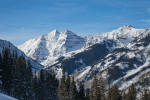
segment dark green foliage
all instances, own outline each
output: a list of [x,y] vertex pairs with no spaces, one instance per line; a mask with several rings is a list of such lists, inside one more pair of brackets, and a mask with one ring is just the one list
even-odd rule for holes
[[[1,52],[0,54],[0,80],[2,80],[1,75],[2,77],[2,69],[3,71],[2,64],[3,66],[2,61]],[[2,88],[2,84],[0,82],[0,91]]]
[[136,87],[135,89],[134,84],[132,84],[129,88],[128,95],[127,96],[127,100],[136,100]]
[[105,84],[104,80],[100,74],[100,78],[101,79],[97,80],[96,75],[95,73],[94,78],[91,88],[90,96],[90,100],[105,100],[106,99],[105,92]]
[[107,95],[108,93],[107,99],[110,100],[111,100],[112,94],[112,88],[111,90],[110,85],[109,83],[108,91]]
[[92,83],[90,95],[90,100],[101,100],[101,96],[100,87],[98,83],[98,81],[96,77],[96,73],[94,76],[94,79]]
[[[36,72],[34,76],[33,76],[31,63],[30,62],[30,58],[29,58],[27,63],[24,56],[25,55],[18,57],[18,55],[16,51],[12,51],[12,55],[9,48],[4,48],[3,46],[2,54],[0,54],[0,74],[1,78],[0,79],[2,82],[2,88],[1,86],[2,91],[20,100],[57,100],[57,93],[58,81],[55,77],[54,73],[49,73],[50,75],[49,74],[46,82],[45,77],[43,70],[42,69],[40,73],[40,77],[41,78],[37,79]],[[48,92],[49,93],[50,93],[51,98],[48,98],[49,96]],[[52,97],[53,95],[53,99]]]
[[[100,77],[98,81],[98,87],[100,91],[100,93],[97,94],[99,95],[99,98],[101,98],[101,100],[105,100],[106,99],[105,92],[106,92],[106,83],[103,77],[102,77],[102,75],[100,74]],[[100,97],[100,96],[102,96]],[[99,94],[100,94],[100,95]],[[99,99],[100,100],[100,99]]]
[[68,72],[66,83],[66,87],[67,95],[67,100],[71,99],[70,98],[70,81],[71,83],[70,77]]
[[61,81],[58,88],[58,96],[59,100],[65,100],[67,97],[67,86],[65,78],[66,80],[65,71],[63,68],[62,74],[63,72],[62,76]]
[[87,89],[85,94],[85,98],[86,100],[90,100],[90,89]]
[[122,99],[122,100],[126,100],[127,98],[127,94],[126,96],[125,92],[123,92]]
[[79,84],[79,91],[78,96],[78,100],[85,100],[85,97],[84,86],[81,81]]
[[57,92],[58,82],[55,77],[54,73],[48,73],[48,74],[46,78],[46,84],[47,90],[46,88],[47,93],[46,94],[48,95],[46,96],[48,100],[57,100]]
[[39,84],[39,100],[46,100],[46,90],[45,92],[46,88],[45,86],[46,86],[44,74],[43,69],[41,69],[40,72],[40,76],[38,84]]
[[112,93],[111,100],[121,100],[121,96],[119,92],[118,86],[116,85],[114,85],[112,89]]
[[37,99],[38,99],[38,90],[39,92],[38,88],[39,90],[38,84],[38,80],[36,75],[36,71],[34,74],[33,82],[34,86],[33,84],[34,89],[33,87],[34,91],[34,98]]
[[11,94],[13,79],[13,72],[14,68],[13,67],[15,66],[12,65],[13,63],[12,57],[10,53],[10,49],[8,48],[4,49],[3,47],[2,60],[1,66],[2,64],[1,68],[2,68],[1,76],[2,86],[4,91],[9,95]]
[[147,89],[144,89],[144,94],[142,96],[142,100],[150,100],[149,93],[148,95]]
[[29,99],[33,100],[35,95],[34,94],[34,87],[33,78],[31,76],[31,81],[29,86],[30,86],[28,91],[28,95],[27,99],[31,98]]
[[74,77],[72,77],[72,79],[70,87],[70,100],[77,100],[78,98],[78,94],[77,89],[75,84]]

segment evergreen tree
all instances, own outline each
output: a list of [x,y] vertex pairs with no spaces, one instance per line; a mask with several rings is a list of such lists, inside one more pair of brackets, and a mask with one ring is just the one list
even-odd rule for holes
[[[0,52],[0,81],[3,81],[2,80],[1,78],[2,74],[2,69],[3,71],[2,65],[3,67],[2,61],[2,57]],[[2,85],[1,82],[0,83],[0,91],[2,89]]]
[[55,100],[54,96],[55,98],[57,95],[56,96],[57,90],[56,86],[57,88],[58,86],[58,84],[56,80],[54,71],[53,71],[50,73],[51,77],[51,85],[52,95],[53,99],[51,100]]
[[28,99],[33,100],[35,95],[34,93],[34,89],[33,78],[31,77],[30,90],[28,90],[28,96],[27,100],[30,100]]
[[79,91],[78,96],[78,100],[85,100],[85,94],[84,90],[84,86],[80,81],[79,86]]
[[122,100],[126,100],[127,98],[124,90],[122,97]]
[[118,86],[116,85],[114,85],[112,91],[112,99],[110,100],[121,100],[121,97],[119,93]]
[[94,92],[92,88],[94,87],[91,85],[90,94],[89,93],[90,100],[94,100],[94,96],[93,93]]
[[15,85],[14,87],[15,83],[14,85],[15,81],[15,75],[16,71],[15,73],[16,69],[16,64],[15,53],[13,49],[12,55],[11,59],[12,57],[11,62],[12,63],[11,66],[12,64],[11,68],[12,72],[11,70],[12,74],[11,72],[12,80],[12,93],[14,96],[14,89]]
[[127,96],[127,100],[136,100],[136,90],[134,86],[134,84],[132,84],[129,88],[128,95]]
[[96,76],[96,74],[94,74],[94,77],[91,87],[90,100],[99,100],[97,99],[101,100],[101,97],[98,96],[101,96],[100,89],[99,91],[100,87],[98,87],[98,82]]
[[[12,90],[13,92],[12,88],[13,90],[13,81],[14,75],[15,67],[13,59],[13,57],[10,53],[9,56],[10,54],[9,58],[10,56],[9,61],[9,71],[10,69],[9,74],[8,78],[9,77],[8,83],[10,87],[9,89],[10,93],[8,94],[12,95],[13,94]],[[9,50],[9,52],[10,52],[10,51]]]
[[20,67],[19,65],[20,72],[19,73],[21,74],[20,79],[19,78],[21,85],[20,83],[21,90],[21,94],[23,99],[26,99],[28,97],[27,90],[28,89],[27,82],[27,76],[26,78],[27,74],[27,67],[24,55],[22,53],[22,57],[21,55],[19,62],[20,60]]
[[53,80],[55,81],[52,81],[53,94],[53,99],[51,100],[58,100],[57,94],[58,96],[57,91],[59,82],[56,78],[54,72],[53,73],[52,76],[53,74]]
[[78,94],[77,90],[74,79],[74,76],[72,76],[72,80],[70,86],[70,100],[77,100]]
[[101,97],[98,98],[101,98],[101,100],[105,100],[106,98],[105,94],[106,90],[106,83],[104,79],[100,73],[100,77],[98,81],[98,87],[100,91],[100,93],[99,93]]
[[21,92],[20,86],[21,84],[19,78],[20,80],[21,73],[20,75],[19,62],[19,58],[17,58],[16,61],[14,74],[13,83],[13,89],[14,87],[13,93],[15,98],[20,99],[20,90]]
[[[28,58],[27,66],[26,71],[26,91],[29,96],[30,92],[31,88],[30,90],[31,86],[32,83],[30,82],[34,80],[32,79],[33,77],[32,70],[32,66],[30,62],[30,58]],[[29,97],[28,95],[27,97]]]
[[85,95],[86,100],[90,100],[90,89],[87,89]]
[[52,89],[51,91],[52,85],[52,75],[49,73],[48,73],[46,78],[46,82],[47,94],[47,99],[52,99],[52,94],[51,96],[52,93]]
[[52,100],[56,100],[57,98],[57,91],[58,85],[58,81],[55,77],[55,76],[54,72],[50,72],[52,73],[48,73],[46,78],[46,82],[47,94],[47,99]]
[[46,96],[45,85],[45,79],[43,69],[41,69],[40,72],[39,85],[39,100],[46,100]]
[[106,99],[111,100],[112,94],[112,88],[111,90],[110,85],[109,83],[108,92],[108,98]]
[[38,99],[38,95],[39,91],[38,82],[36,74],[36,73],[35,71],[33,81],[33,85],[34,89],[33,87],[34,93],[34,98],[37,99]]
[[67,97],[67,87],[66,89],[67,86],[65,78],[66,80],[65,71],[63,68],[61,81],[58,88],[58,96],[59,100],[65,100]]
[[150,100],[149,95],[147,92],[147,89],[144,89],[144,94],[142,96],[142,100]]
[[70,77],[68,72],[66,83],[66,87],[67,95],[67,100],[71,99],[70,98],[70,81],[71,83]]
[[4,91],[8,93],[9,96],[10,94],[10,92],[12,85],[9,84],[13,84],[12,83],[11,79],[12,81],[11,74],[9,73],[13,73],[11,71],[10,58],[10,53],[9,48],[7,48],[2,52],[4,53],[3,56],[3,62],[2,69],[3,67],[2,74],[2,78],[1,76],[2,80],[2,85],[4,89]]

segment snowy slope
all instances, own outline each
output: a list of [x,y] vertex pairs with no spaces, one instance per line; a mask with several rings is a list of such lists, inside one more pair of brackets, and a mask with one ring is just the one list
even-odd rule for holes
[[83,47],[84,45],[84,38],[81,37],[68,30],[64,31],[60,33],[56,30],[54,30],[48,34],[37,37],[39,38],[32,39],[17,47],[21,50],[28,56],[36,60],[43,65],[45,65],[45,66],[52,62],[56,59],[63,56],[67,53],[74,50],[77,50]]
[[0,93],[0,100],[18,100],[14,98],[13,98],[2,93]]
[[132,41],[135,37],[139,36],[142,32],[144,32],[145,29],[136,29],[129,25],[125,25],[117,29],[110,32],[105,33],[101,34],[97,34],[92,36],[90,35],[86,36],[86,44],[90,43],[94,44],[96,43],[100,43],[101,41],[109,39],[114,40],[120,40],[120,41],[122,45],[120,46],[125,46],[122,44],[126,44]]
[[68,57],[72,55],[73,54],[77,54],[85,50],[85,48],[86,48],[94,44],[103,42],[104,40],[107,41],[108,39],[115,40],[116,44],[113,48],[111,48],[112,50],[117,47],[122,47],[126,44],[128,43],[136,37],[140,35],[144,30],[145,29],[136,29],[129,25],[124,25],[124,26],[110,32],[105,33],[101,34],[97,34],[92,36],[87,36],[84,38],[83,38],[68,30],[64,31],[60,33],[56,30],[53,31],[48,34],[43,35],[33,39],[29,40],[23,44],[21,45],[16,46],[21,50],[29,57],[37,61],[41,64],[45,66],[49,66],[55,64],[57,59],[61,57]]
[[[15,49],[18,55],[19,58],[22,54],[25,56],[26,61],[28,61],[28,57],[24,54],[25,53],[20,50],[15,46],[11,43],[9,41],[3,40],[0,39],[0,53],[2,50],[4,45],[5,49],[6,47],[10,47],[11,53],[14,49],[15,52]],[[34,72],[38,70],[39,70],[44,67],[45,66],[43,66],[32,59],[30,59],[31,63],[33,67],[33,72]]]
[[89,47],[83,49],[85,50],[81,51],[79,52],[81,53],[74,54],[67,57],[66,55],[66,57],[62,57],[56,60],[57,62],[53,65],[47,66],[49,67],[44,67],[45,70],[50,70],[54,69],[55,72],[60,79],[61,75],[58,74],[60,70],[60,68],[64,68],[66,72],[69,72],[67,73],[71,74],[75,73],[83,68],[83,69],[87,67],[88,66],[92,66],[94,64],[98,63],[98,61],[102,59],[104,57],[111,52],[111,48],[112,48],[116,45],[115,42],[116,41],[108,40],[106,41],[104,41],[100,43],[95,44]]
[[[135,39],[129,43],[124,47],[118,48],[115,49],[102,59],[96,64],[92,65],[90,71],[88,67],[84,69],[79,71],[80,74],[78,76],[76,73],[74,74],[76,81],[77,79],[84,82],[86,88],[90,88],[93,78],[92,78],[95,72],[96,72],[98,76],[101,72],[104,78],[108,77],[107,78],[109,83],[110,82],[112,84],[117,84],[121,90],[124,89],[125,89],[133,83],[137,84],[137,82],[141,81],[142,77],[144,76],[148,76],[150,72],[150,28],[148,29],[147,29],[139,36]],[[88,69],[88,74],[87,72]],[[82,78],[81,76],[82,74]]]
[[80,81],[84,82],[85,88],[90,88],[93,78],[94,73],[97,73],[97,76],[99,76],[101,72],[103,77],[107,78],[111,85],[117,84],[121,90],[126,89],[132,83],[138,84],[144,76],[150,76],[150,29],[136,29],[129,25],[124,25],[124,26],[110,32],[105,33],[101,34],[97,34],[92,36],[87,36],[84,38],[79,37],[72,32],[67,30],[60,33],[55,30],[46,35],[39,36],[39,37],[28,41],[17,48],[21,49],[26,54],[39,62],[46,67],[43,68],[46,70],[54,70],[58,78],[61,78],[62,72],[62,68],[65,68],[66,72],[74,76],[76,82]]

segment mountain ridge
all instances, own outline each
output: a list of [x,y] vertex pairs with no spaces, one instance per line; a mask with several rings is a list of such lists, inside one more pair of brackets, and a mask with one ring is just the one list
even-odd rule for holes
[[[81,38],[84,42],[84,46],[79,49],[71,51],[65,54],[58,57],[56,55],[55,60],[52,59],[50,63],[46,63],[48,64],[43,69],[46,71],[50,71],[54,70],[57,78],[61,78],[63,67],[66,71],[66,73],[69,73],[72,77],[73,75],[76,82],[77,84],[80,81],[84,83],[85,89],[90,88],[91,85],[93,80],[93,76],[96,72],[97,76],[101,75],[106,78],[108,83],[111,85],[117,84],[120,90],[124,90],[132,84],[130,83],[132,83],[136,84],[140,83],[141,79],[145,74],[149,77],[150,77],[149,72],[150,74],[150,50],[149,52],[150,46],[150,28],[146,29],[135,29],[131,26],[130,25],[126,25],[122,27],[121,27],[116,30],[102,34],[98,34],[91,36],[87,36],[85,39]],[[61,34],[60,42],[64,42],[62,44],[67,40],[65,31],[64,31],[59,34]],[[139,89],[138,85],[135,86]],[[72,37],[69,39],[72,40]],[[62,49],[64,45],[63,44]]]
[[[103,42],[103,40],[112,39],[116,41],[118,47],[121,47],[133,40],[136,37],[142,33],[145,29],[135,29],[130,25],[125,25],[123,26],[110,32],[105,33],[101,34],[97,34],[92,36],[89,35],[84,38],[81,37],[76,35],[76,34],[69,30],[63,31],[59,33],[57,30],[54,30],[48,34],[43,35],[33,39],[29,40],[23,44],[21,45],[16,46],[26,54],[26,55],[32,58],[40,63],[45,66],[48,66],[50,62],[51,63],[56,62],[54,61],[60,57],[67,56],[72,52],[75,53],[80,53],[75,51],[77,50],[82,51],[82,49],[94,44]],[[131,35],[130,36],[128,35],[127,34],[127,33]],[[129,33],[127,32],[132,31]],[[121,35],[118,35],[119,34]],[[125,36],[126,35],[128,36]]]

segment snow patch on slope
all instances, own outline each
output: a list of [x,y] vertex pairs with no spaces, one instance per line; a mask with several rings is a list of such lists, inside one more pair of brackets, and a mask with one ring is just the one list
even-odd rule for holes
[[0,93],[0,100],[18,100],[14,98],[6,95],[2,93]]

